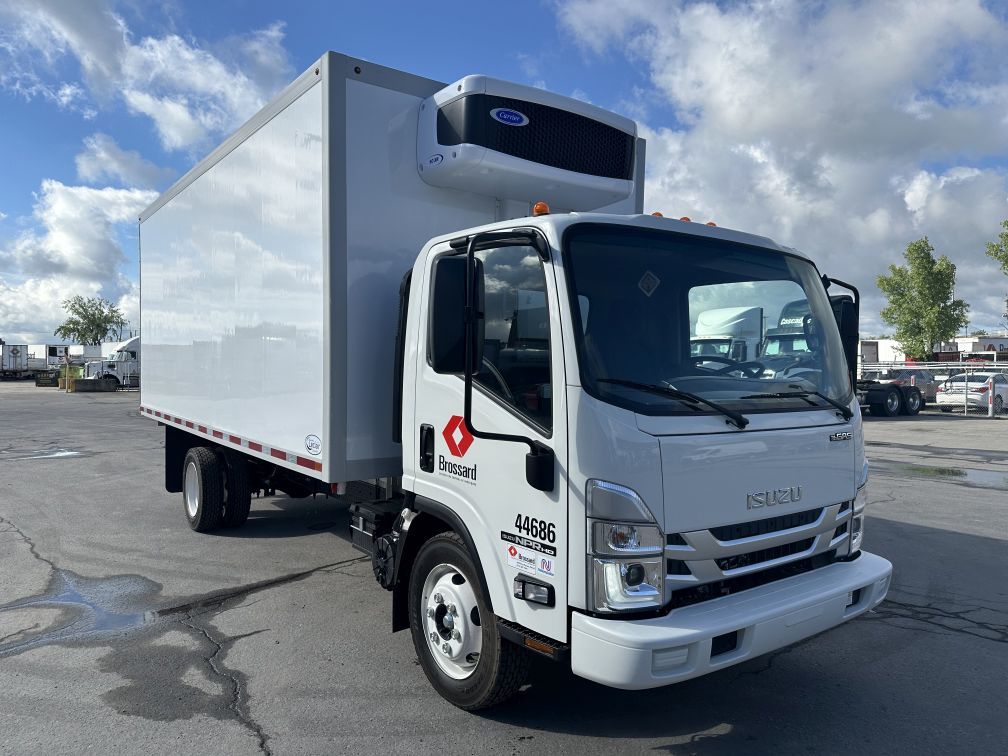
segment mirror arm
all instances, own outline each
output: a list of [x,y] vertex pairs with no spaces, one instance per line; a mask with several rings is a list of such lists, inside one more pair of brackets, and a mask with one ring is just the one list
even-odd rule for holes
[[838,279],[829,277],[824,275],[823,278],[824,285],[828,288],[829,284],[834,283],[852,292],[855,306],[859,308],[860,302],[860,294],[858,289],[853,285]]
[[488,440],[524,443],[530,447],[526,457],[526,481],[538,490],[552,491],[554,487],[554,471],[555,457],[552,449],[544,444],[525,436],[485,432],[475,429],[472,422],[473,363],[477,321],[484,314],[477,312],[477,299],[474,255],[477,243],[481,237],[492,236],[494,232],[486,234],[476,234],[469,238],[467,247],[466,272],[465,322],[464,377],[464,403],[463,420],[466,427],[473,437]]

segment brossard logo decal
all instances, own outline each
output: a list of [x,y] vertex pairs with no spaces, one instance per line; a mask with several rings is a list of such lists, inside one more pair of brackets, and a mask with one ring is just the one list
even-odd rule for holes
[[[453,415],[442,430],[442,435],[451,454],[455,457],[463,458],[473,443],[474,438],[464,423],[464,417],[457,415]],[[476,464],[469,466],[452,461],[439,453],[438,458],[438,468],[441,473],[451,477],[472,483],[476,483],[477,468]]]

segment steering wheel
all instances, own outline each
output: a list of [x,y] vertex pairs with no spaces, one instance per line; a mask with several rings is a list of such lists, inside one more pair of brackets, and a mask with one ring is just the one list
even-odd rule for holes
[[759,378],[762,373],[766,368],[763,364],[755,360],[743,361],[737,361],[731,358],[725,357],[718,355],[692,355],[687,359],[697,367],[701,362],[715,362],[724,363],[726,367],[711,371],[718,375],[726,375],[733,371],[737,370],[743,373],[746,377],[753,378]]
[[514,396],[506,380],[494,364],[484,357],[482,361],[482,367],[491,374],[498,385],[503,395],[509,402],[514,403]]

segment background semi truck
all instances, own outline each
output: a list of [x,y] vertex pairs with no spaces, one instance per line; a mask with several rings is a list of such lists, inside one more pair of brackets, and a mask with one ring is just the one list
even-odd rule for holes
[[[446,85],[329,52],[140,216],[142,316],[146,364],[140,411],[165,427],[165,488],[180,496],[191,528],[203,532],[244,523],[252,491],[357,494],[349,506],[353,544],[371,554],[375,577],[391,594],[393,630],[410,629],[419,661],[438,693],[466,710],[490,706],[518,690],[531,654],[543,654],[600,683],[623,688],[653,688],[721,669],[840,624],[884,600],[892,570],[889,562],[861,550],[867,496],[863,433],[844,354],[857,354],[856,297],[840,305],[839,330],[826,289],[831,284],[806,257],[762,237],[642,214],[644,149],[633,122],[583,102],[476,75]],[[799,298],[808,302],[809,358],[816,366],[802,377],[779,380],[755,362],[691,354],[690,335],[702,302],[726,307],[759,306],[770,321]]]
[[103,379],[112,381],[123,387],[138,387],[140,382],[141,346],[139,336],[130,339],[104,346],[105,354],[102,359],[85,362],[84,379]]

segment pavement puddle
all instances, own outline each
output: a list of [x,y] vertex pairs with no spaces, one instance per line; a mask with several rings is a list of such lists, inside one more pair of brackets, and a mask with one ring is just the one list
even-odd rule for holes
[[[5,454],[0,455],[0,459],[7,461],[18,461],[67,458],[85,456],[82,452],[59,448],[57,449],[51,449],[27,451],[10,451]],[[17,455],[19,456],[7,456],[7,454]]]
[[154,622],[158,617],[158,612],[143,607],[162,589],[159,584],[137,575],[119,575],[106,578],[87,578],[68,570],[54,568],[47,590],[42,594],[15,600],[0,606],[0,613],[11,612],[25,613],[34,610],[60,610],[60,620],[37,633],[35,627],[29,627],[15,640],[0,644],[0,658],[19,653],[43,645],[87,640],[97,636],[123,633]]
[[1008,474],[998,471],[942,466],[921,465],[882,460],[870,460],[870,469],[882,475],[922,478],[945,482],[958,483],[974,488],[1008,491]]

